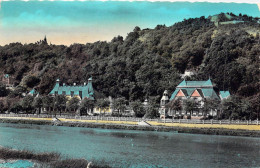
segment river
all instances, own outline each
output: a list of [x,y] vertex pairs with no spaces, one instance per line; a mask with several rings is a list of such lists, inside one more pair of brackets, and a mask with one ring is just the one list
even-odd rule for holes
[[144,131],[122,130],[70,127],[63,127],[44,125],[16,124],[0,123],[0,146],[9,147],[16,149],[23,149],[32,150],[36,152],[57,152],[61,153],[63,157],[84,158],[90,161],[95,160],[102,161],[114,167],[122,167],[141,168],[145,167],[158,168],[191,167],[193,168],[210,167],[259,167],[260,165],[260,138],[224,136],[189,134],[184,134],[173,132],[154,132]]

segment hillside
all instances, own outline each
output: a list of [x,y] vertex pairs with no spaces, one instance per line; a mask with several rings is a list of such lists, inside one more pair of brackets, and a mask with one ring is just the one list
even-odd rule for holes
[[180,74],[187,70],[191,70],[197,73],[190,79],[199,80],[205,80],[210,77],[219,89],[229,89],[231,93],[247,99],[253,102],[259,100],[260,86],[260,71],[259,67],[260,63],[259,57],[260,51],[260,25],[255,18],[249,17],[245,15],[236,16],[232,14],[230,18],[225,14],[221,14],[213,17],[219,22],[237,19],[245,23],[216,25],[212,20],[212,17],[207,18],[203,17],[185,20],[168,27],[160,24],[153,29],[141,29],[137,27],[124,39],[120,36],[116,37],[109,42],[100,42],[81,44],[75,44],[68,47],[61,45],[54,45],[48,44],[46,40],[32,44],[28,44],[12,43],[8,45],[0,47],[0,72],[10,74],[15,80],[15,84],[24,86],[28,90],[35,87],[43,94],[47,94],[52,88],[57,77],[64,83],[84,83],[91,75],[93,78],[93,84],[95,89],[107,96],[110,95],[114,97],[123,96],[130,100],[134,100],[139,99],[143,100],[147,97],[161,95],[165,89],[173,92],[176,85],[181,81]]

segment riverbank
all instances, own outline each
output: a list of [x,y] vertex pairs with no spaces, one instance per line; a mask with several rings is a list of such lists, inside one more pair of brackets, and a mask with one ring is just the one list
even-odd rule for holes
[[115,129],[139,130],[146,131],[158,131],[169,132],[184,133],[199,134],[218,135],[239,136],[260,137],[260,125],[224,125],[212,124],[214,125],[208,124],[193,124],[171,123],[162,123],[151,121],[147,122],[152,126],[139,126],[137,122],[121,121],[112,121],[88,120],[68,119],[60,118],[60,122],[56,123],[52,121],[52,118],[39,118],[13,117],[6,118],[8,117],[1,117],[0,120],[1,123],[10,123],[25,124],[48,125],[66,126],[71,127],[85,127],[92,128]]
[[8,148],[2,147],[0,147],[0,167],[23,167],[27,168],[32,167],[38,168],[36,167],[55,168],[110,168],[110,166],[106,165],[101,165],[97,163],[88,162],[87,160],[83,159],[73,159],[71,158],[61,159],[60,154],[56,153],[36,153],[31,151],[25,150],[16,150]]

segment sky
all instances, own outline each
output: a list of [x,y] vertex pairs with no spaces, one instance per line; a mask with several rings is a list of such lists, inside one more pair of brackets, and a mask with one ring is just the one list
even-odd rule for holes
[[[256,17],[260,17],[260,9],[259,0],[236,1],[240,3],[216,3],[210,0],[212,2],[193,2],[197,0],[191,0],[192,2],[171,2],[164,0],[152,2],[148,1],[128,1],[124,0],[112,1],[105,0],[95,1],[80,0],[80,1],[65,0],[27,1],[14,0],[10,1],[0,1],[1,5],[0,10],[0,45],[8,44],[12,42],[33,43],[42,39],[46,35],[49,42],[53,44],[60,44],[69,45],[75,43],[80,43],[84,44],[89,42],[102,41],[111,41],[113,37],[120,35],[124,37],[133,30],[136,25],[142,29],[147,28],[153,28],[160,23],[169,26],[184,19],[192,18],[196,17],[214,15],[223,12],[231,12],[237,14],[241,13]],[[234,2],[234,0],[226,0],[229,2]]]

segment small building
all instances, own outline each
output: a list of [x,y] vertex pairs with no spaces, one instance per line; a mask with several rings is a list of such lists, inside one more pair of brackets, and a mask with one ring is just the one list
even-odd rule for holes
[[35,89],[33,89],[27,94],[33,96],[38,96],[39,95],[39,91],[38,93]]
[[219,96],[221,100],[228,99],[226,98],[230,97],[230,92],[228,91],[220,91],[220,92]]
[[8,74],[1,74],[0,77],[1,84],[2,82],[5,86],[6,84],[6,86],[8,89],[12,89],[14,85],[14,80],[12,76]]
[[[170,109],[165,108],[165,104],[163,104],[164,97],[166,96],[164,91],[164,93],[161,102],[161,108],[160,114],[165,116],[183,116],[187,115],[196,116],[201,116],[203,115],[201,111],[200,111],[204,106],[205,100],[209,99],[219,101],[228,98],[230,95],[229,91],[220,91],[219,96],[213,88],[214,87],[211,81],[211,78],[206,81],[187,81],[184,79],[176,88],[174,92],[172,94],[169,100],[169,101],[173,101],[179,99],[182,104],[183,100],[192,99],[196,101],[198,105],[198,111],[194,111],[193,114],[188,113],[183,110],[179,111],[180,112],[175,112]],[[213,115],[213,116],[217,115],[217,111],[211,111],[209,115]],[[164,114],[162,109],[165,109]]]
[[80,100],[81,100],[85,98],[89,98],[88,99],[94,100],[94,90],[92,84],[92,78],[90,78],[89,77],[87,85],[85,82],[84,85],[76,85],[76,83],[73,84],[73,86],[67,85],[64,82],[62,86],[61,86],[59,82],[60,82],[58,78],[56,81],[56,83],[54,87],[50,93],[48,94],[53,95],[64,95],[70,98],[75,96],[80,98]]

